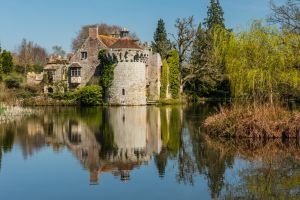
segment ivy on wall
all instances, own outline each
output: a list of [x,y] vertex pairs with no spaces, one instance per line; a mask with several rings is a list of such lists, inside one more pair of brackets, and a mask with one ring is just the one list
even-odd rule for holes
[[167,61],[169,68],[169,88],[173,99],[177,99],[179,97],[180,89],[180,76],[179,59],[179,55],[177,51],[175,50],[173,50],[169,52],[167,57]]
[[117,57],[114,55],[110,55],[107,50],[103,49],[101,50],[100,50],[98,54],[98,58],[100,62],[101,67],[100,74],[100,85],[102,86],[105,97],[107,97],[108,91],[109,89],[112,85],[114,78],[114,71],[117,64]]
[[161,81],[161,85],[160,96],[162,99],[166,98],[166,96],[168,88],[168,78],[169,68],[168,64],[166,60],[163,60],[162,63]]

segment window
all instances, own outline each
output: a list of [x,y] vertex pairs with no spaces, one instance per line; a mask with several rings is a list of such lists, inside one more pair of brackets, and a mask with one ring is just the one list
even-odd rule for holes
[[87,53],[86,51],[82,52],[81,53],[81,60],[83,60],[87,59],[88,54]]
[[122,95],[125,95],[125,89],[122,89]]
[[71,68],[70,73],[72,78],[73,77],[80,77],[81,75],[81,69],[79,68]]

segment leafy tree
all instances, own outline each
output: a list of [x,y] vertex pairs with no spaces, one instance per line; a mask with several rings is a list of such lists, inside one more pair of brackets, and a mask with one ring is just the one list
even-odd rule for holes
[[216,26],[220,26],[224,28],[225,27],[224,22],[225,21],[223,15],[224,17],[224,13],[219,1],[220,0],[211,0],[210,3],[209,7],[208,5],[207,17],[204,23],[208,29],[212,29],[213,28]]
[[215,53],[218,57],[217,62],[224,62],[228,74],[233,96],[240,98],[252,99],[256,102],[268,102],[272,104],[275,100],[288,96],[298,96],[299,92],[300,78],[299,72],[300,58],[299,52],[300,42],[300,37],[298,34],[288,33],[281,33],[274,28],[264,27],[260,21],[255,21],[249,32],[242,32],[238,34],[231,33],[225,30],[221,30],[218,36],[219,40],[224,42],[215,42]]
[[173,50],[169,52],[167,57],[167,61],[169,68],[169,79],[170,91],[172,95],[172,98],[176,99],[177,98],[178,98],[180,91],[180,75],[179,60],[179,56],[177,51],[175,50]]
[[10,52],[9,52],[5,50],[1,53],[1,63],[3,72],[7,74],[11,73],[13,70],[13,58]]
[[163,59],[167,56],[168,51],[170,50],[172,45],[167,36],[167,33],[165,28],[165,24],[163,20],[164,19],[159,19],[156,30],[154,34],[154,40],[152,43],[152,45],[153,51],[159,53]]
[[289,31],[300,34],[300,1],[298,0],[287,0],[286,4],[279,6],[277,6],[272,0],[271,3],[272,14],[269,18],[268,21],[275,24],[279,24],[283,30],[288,31]]

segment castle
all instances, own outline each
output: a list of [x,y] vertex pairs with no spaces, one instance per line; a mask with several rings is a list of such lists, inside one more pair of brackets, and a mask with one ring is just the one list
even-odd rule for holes
[[98,35],[98,27],[89,28],[89,35],[81,47],[74,54],[66,64],[65,62],[57,63],[50,62],[44,68],[44,72],[48,77],[49,83],[45,86],[44,90],[46,93],[57,92],[57,86],[60,83],[65,83],[68,91],[87,85],[95,77],[99,76],[100,61],[98,59],[99,50],[106,49],[109,54],[115,56],[117,59],[117,64],[114,71],[114,79],[112,85],[109,89],[107,101],[112,105],[145,105],[148,103],[158,101],[160,96],[160,84],[161,68],[162,64],[160,55],[151,51],[153,50],[147,45],[142,45],[136,40],[131,39],[129,36],[129,31],[126,29],[122,29],[118,34],[108,35]]

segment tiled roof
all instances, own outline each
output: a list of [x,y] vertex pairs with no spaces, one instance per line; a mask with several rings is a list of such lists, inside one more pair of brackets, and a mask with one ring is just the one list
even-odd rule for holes
[[76,62],[72,63],[69,67],[70,68],[81,68],[80,64]]
[[124,48],[133,49],[142,49],[134,40],[126,38],[120,38],[122,39],[118,39],[118,41],[109,47],[112,49],[120,49]]
[[102,35],[98,35],[98,39],[100,39],[108,48],[112,45],[118,41],[118,38],[115,38],[111,36]]
[[100,35],[98,35],[98,39],[99,39],[108,47],[106,48],[117,49],[127,48],[132,49],[142,49],[134,40],[127,38],[116,38],[112,36]]

